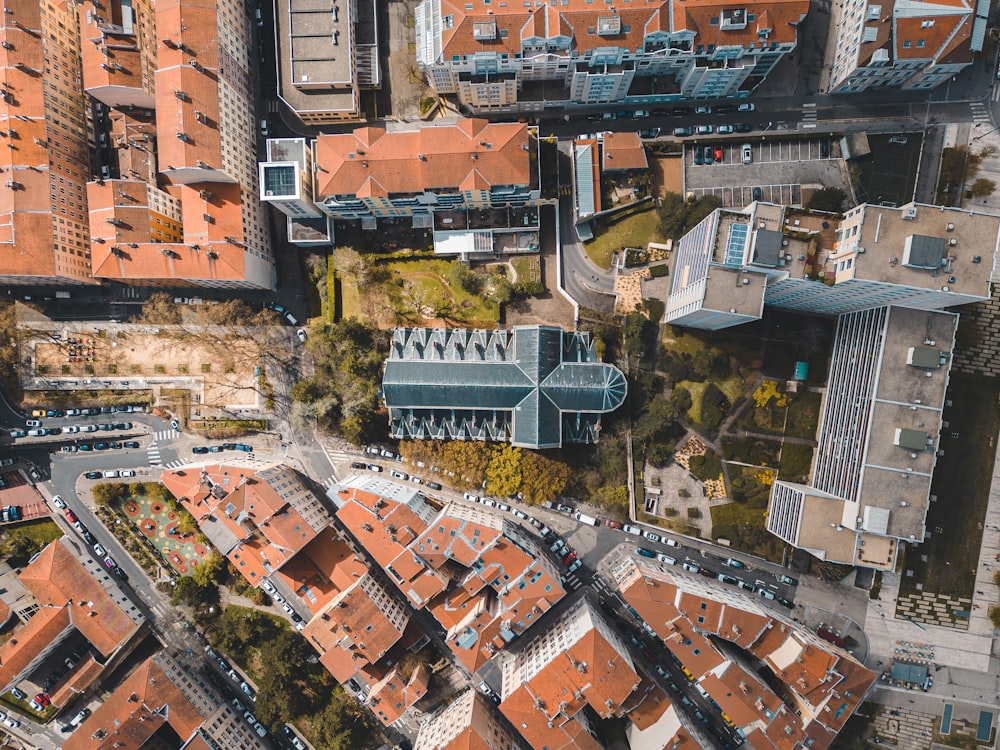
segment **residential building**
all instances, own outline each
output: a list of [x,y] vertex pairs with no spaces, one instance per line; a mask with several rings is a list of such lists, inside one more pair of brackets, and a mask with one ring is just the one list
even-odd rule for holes
[[277,0],[274,4],[274,20],[278,97],[305,125],[314,126],[361,119],[360,90],[380,88],[381,83],[378,56],[377,12],[374,0],[318,2],[314,0]]
[[0,168],[4,174],[0,182],[0,281],[5,284],[92,284],[86,187],[91,171],[86,102],[81,80],[80,39],[76,5],[69,2],[41,3],[31,0],[4,0],[0,31],[2,78],[0,85],[0,136],[5,142]]
[[665,320],[674,324],[714,330],[759,319],[764,304],[811,314],[835,315],[893,305],[930,311],[988,299],[995,271],[995,257],[1000,237],[1000,219],[991,215],[913,203],[896,208],[862,204],[850,210],[839,220],[828,215],[819,216],[781,206],[756,202],[743,210],[717,209],[679,240]]
[[180,468],[162,472],[160,481],[194,517],[200,529],[221,554],[225,555],[245,578],[255,586],[278,570],[329,526],[332,520],[319,500],[291,467],[278,464],[259,469],[233,463]]
[[259,165],[260,173],[261,201],[273,206],[286,216],[288,241],[296,244],[309,245],[317,244],[330,245],[333,240],[333,221],[319,210],[314,201],[314,177],[311,146],[302,138],[283,138],[267,140],[267,160]]
[[820,418],[819,445],[810,485],[780,481],[773,484],[767,528],[782,539],[825,560],[893,570],[901,543],[922,543],[958,316],[940,309],[989,299],[1000,235],[1000,218],[915,203],[896,208],[861,204],[839,219],[793,211],[770,204],[755,203],[743,211],[717,210],[681,239],[665,319],[679,325],[715,330],[760,318],[764,304],[805,313],[839,316],[829,381]]
[[388,131],[375,127],[358,128],[351,133],[321,135],[314,141],[314,199],[319,209],[335,220],[362,220],[362,226],[375,229],[378,219],[411,218],[414,227],[433,228],[435,213],[493,209],[516,210],[542,203],[537,142],[534,132],[523,123],[492,123],[478,119],[462,119],[447,125],[426,125],[413,130]]
[[512,330],[428,329],[395,329],[382,381],[383,398],[388,409],[392,437],[399,439],[464,439],[509,442],[516,446],[535,448],[559,447],[565,442],[595,443],[600,435],[600,416],[622,405],[628,385],[620,369],[600,361],[588,332],[568,332],[551,326],[516,326]]
[[839,316],[834,342],[829,377],[820,420],[817,450],[809,486],[780,480],[773,483],[766,528],[793,546],[804,549],[822,560],[894,571],[902,544],[919,544],[926,538],[925,520],[931,498],[931,483],[936,462],[958,317],[955,313],[883,307]]
[[94,125],[101,163],[98,176],[86,186],[93,277],[133,284],[241,289],[271,289],[276,281],[265,213],[257,197],[256,144],[257,123],[251,67],[255,49],[246,5],[238,0],[166,0],[155,4],[111,2],[107,8],[88,0],[82,4],[78,24],[82,39],[82,88],[99,102]]
[[484,696],[469,688],[459,695],[455,700],[426,720],[421,726],[414,745],[414,750],[458,750],[462,748],[480,748],[484,750],[524,750],[524,746],[516,735],[512,734],[506,724],[501,722]]
[[[577,138],[573,145],[574,167],[573,171],[576,219],[584,220],[613,207],[601,205],[605,186],[602,181],[603,175],[649,169],[644,145],[636,132],[608,132]],[[589,239],[593,236],[590,227],[577,227],[582,239]]]
[[[41,685],[50,670],[42,672],[47,662],[64,650],[66,657],[74,650],[85,654],[49,690],[54,704],[63,706],[85,691],[103,674],[116,668],[148,633],[144,616],[116,585],[100,562],[84,564],[76,558],[63,540],[50,543],[18,574],[18,588],[5,587],[5,597],[14,596],[14,600],[5,603],[24,621],[0,647],[0,689],[6,692],[24,679]],[[22,594],[24,590],[32,597],[30,601]]]
[[974,54],[983,50],[987,22],[986,7],[971,0],[897,0],[877,4],[862,0],[847,0],[833,10],[832,22],[835,26],[834,55],[828,89],[832,93],[852,93],[874,88],[931,89],[949,80],[972,63]]
[[534,537],[509,520],[484,508],[450,504],[439,510],[415,489],[379,478],[350,476],[329,492],[338,509],[338,519],[402,593],[413,608],[427,610],[445,629],[445,642],[469,672],[475,672],[508,643],[529,629],[541,616],[565,595],[555,566],[540,549]]
[[203,748],[207,750],[253,750],[261,746],[259,738],[233,705],[208,685],[201,674],[190,673],[166,653],[160,652],[144,661],[116,688],[103,698],[101,703],[62,744],[63,750],[111,750],[115,748],[168,747]]
[[682,571],[677,566],[627,556],[611,572],[612,585],[642,621],[659,637],[694,687],[718,708],[722,718],[747,739],[748,745],[757,748],[808,747],[818,750],[826,749],[865,697],[877,677],[844,650],[822,639],[801,625],[765,607],[761,598]]
[[502,110],[538,111],[584,105],[651,103],[661,101],[728,97],[751,91],[796,44],[797,26],[807,13],[808,0],[773,0],[735,6],[714,0],[651,0],[636,8],[627,3],[597,8],[588,0],[565,0],[557,4],[492,3],[488,0],[422,0],[415,13],[417,62],[429,82],[439,93],[456,95],[460,103],[474,112]]
[[601,746],[594,731],[594,718],[626,717],[632,709],[640,706],[652,686],[640,676],[623,641],[586,597],[579,599],[515,654],[507,654],[500,662],[502,684],[500,710],[531,748],[555,750],[599,750]]

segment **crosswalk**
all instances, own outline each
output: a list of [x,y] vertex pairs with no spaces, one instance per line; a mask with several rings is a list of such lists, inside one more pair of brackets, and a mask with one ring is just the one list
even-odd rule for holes
[[189,459],[183,458],[168,463],[163,467],[166,469],[171,469],[178,468],[189,463],[190,463]]
[[992,86],[991,100],[995,102],[1000,101],[1000,83],[994,83],[993,88]]
[[338,482],[338,478],[334,475],[333,474],[322,483],[323,487],[328,490],[332,488]]
[[563,584],[567,592],[572,592],[579,588],[583,585],[575,573],[570,573],[563,577]]
[[[978,123],[986,123],[990,122],[989,109],[985,103],[978,101],[970,102],[970,110],[971,108],[973,122]],[[993,98],[995,102],[997,99]]]
[[156,431],[153,436],[153,440],[147,448],[148,461],[150,466],[158,466],[162,465],[162,458],[160,452],[158,443],[161,441],[168,441],[177,437],[179,433],[175,429],[169,429]]
[[275,113],[279,111],[279,103],[275,100],[267,100],[267,111],[270,113]]
[[802,120],[802,129],[816,128],[818,115],[816,107],[816,103],[805,103],[801,106],[803,107]]

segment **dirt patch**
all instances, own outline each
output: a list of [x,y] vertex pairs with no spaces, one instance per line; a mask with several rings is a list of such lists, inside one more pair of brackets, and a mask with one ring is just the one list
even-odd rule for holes
[[684,186],[683,173],[683,159],[681,154],[677,154],[650,159],[649,163],[653,181],[653,194],[660,199],[668,192],[683,195]]
[[503,312],[503,324],[509,327],[517,325],[552,325],[559,326],[566,330],[572,330],[575,326],[573,305],[558,291],[558,284],[556,259],[554,250],[547,250],[539,255],[540,278],[548,290],[544,295],[524,298],[505,305]]

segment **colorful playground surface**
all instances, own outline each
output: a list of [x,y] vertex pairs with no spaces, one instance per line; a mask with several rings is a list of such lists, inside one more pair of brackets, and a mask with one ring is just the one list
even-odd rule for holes
[[164,503],[140,496],[132,497],[125,501],[123,509],[125,514],[147,539],[151,541],[164,557],[180,575],[188,575],[209,553],[209,549],[198,541],[197,533],[181,534],[178,530],[178,520],[176,512]]

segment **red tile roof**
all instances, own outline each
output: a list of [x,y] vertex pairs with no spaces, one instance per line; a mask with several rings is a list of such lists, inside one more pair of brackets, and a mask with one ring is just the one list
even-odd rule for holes
[[642,142],[637,132],[604,133],[602,149],[602,170],[607,171],[618,171],[648,169],[648,163]]
[[12,637],[0,646],[0,682],[6,686],[65,631],[72,626],[68,609],[64,606],[43,606],[21,627],[13,632]]
[[23,585],[30,590],[43,605],[67,608],[72,624],[104,655],[110,656],[136,633],[140,628],[110,596],[101,585],[63,544],[58,541],[49,544],[30,565],[23,570],[19,578]]
[[339,195],[362,196],[405,195],[437,190],[456,191],[464,184],[466,189],[485,189],[499,185],[525,185],[531,182],[531,166],[526,125],[517,123],[489,123],[485,120],[466,119],[450,125],[421,127],[416,130],[389,132],[373,127],[360,128],[351,133],[318,136],[315,142],[317,197]]
[[116,688],[62,745],[63,750],[137,750],[147,742],[163,724],[168,723],[182,741],[190,737],[206,718],[186,697],[166,673],[150,658],[144,662]]

